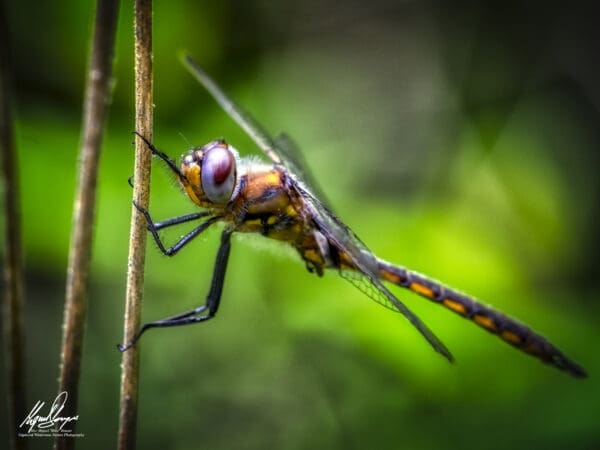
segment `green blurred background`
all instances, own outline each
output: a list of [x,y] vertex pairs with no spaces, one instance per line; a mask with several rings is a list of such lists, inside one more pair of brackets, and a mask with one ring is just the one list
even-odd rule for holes
[[[149,332],[142,341],[138,448],[207,449],[449,449],[600,449],[600,393],[598,252],[600,108],[600,33],[592,10],[577,10],[570,4],[504,2],[442,3],[414,1],[157,1],[154,8],[155,144],[174,157],[215,137],[225,137],[246,156],[259,151],[180,65],[176,54],[184,48],[274,134],[284,130],[294,137],[337,212],[376,253],[470,293],[533,326],[586,368],[591,378],[578,381],[515,350],[470,323],[410,293],[393,289],[444,341],[457,358],[453,366],[442,360],[401,316],[381,308],[334,274],[318,279],[278,245],[246,235],[235,240],[218,319],[199,326]],[[28,403],[52,400],[56,394],[63,300],[81,117],[81,106],[94,9],[93,1],[36,2],[29,0],[8,4],[16,78],[16,131],[20,162],[26,272],[27,379]],[[80,448],[114,448],[118,421],[120,359],[114,344],[121,341],[131,198],[133,103],[132,5],[123,1],[117,39],[114,94],[103,148],[79,409]],[[157,320],[201,303],[208,288],[219,232],[214,230],[203,235],[173,259],[163,257],[149,240],[143,321]],[[151,210],[157,220],[196,210],[157,161],[153,166]],[[51,441],[33,437],[30,448],[49,448]],[[6,436],[5,408],[0,411],[0,435]],[[185,230],[172,230],[164,238],[173,242]]]

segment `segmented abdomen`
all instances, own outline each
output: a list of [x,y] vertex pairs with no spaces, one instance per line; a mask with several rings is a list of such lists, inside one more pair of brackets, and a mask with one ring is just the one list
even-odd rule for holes
[[469,319],[488,331],[498,336],[511,345],[560,369],[565,370],[578,377],[585,377],[586,373],[581,367],[567,357],[543,337],[519,322],[467,296],[430,279],[424,276],[390,264],[381,260],[377,260],[381,279],[408,289],[434,302],[442,305],[463,317]]

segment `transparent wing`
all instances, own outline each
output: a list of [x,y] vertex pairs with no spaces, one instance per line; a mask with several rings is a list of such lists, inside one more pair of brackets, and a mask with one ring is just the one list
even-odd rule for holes
[[275,138],[276,149],[283,163],[289,172],[294,173],[295,177],[301,179],[305,187],[324,204],[330,208],[330,204],[316,180],[309,169],[302,154],[299,150],[294,141],[285,133],[281,133]]
[[305,187],[320,198],[323,203],[326,198],[307,168],[304,159],[291,138],[283,132],[274,140],[256,120],[240,106],[231,99],[203,70],[191,56],[185,55],[183,60],[184,64],[191,73],[208,91],[222,108],[248,135],[272,162],[285,166],[289,172],[296,174],[296,180],[301,180]]
[[373,300],[388,308],[403,314],[415,328],[419,331],[435,350],[452,362],[453,357],[450,352],[435,334],[411,311],[381,283],[380,279],[377,259],[355,234],[338,218],[332,213],[317,199],[308,192],[301,192],[312,215],[314,223],[320,230],[337,248],[340,252],[340,275],[349,281]]
[[220,87],[210,78],[193,58],[188,55],[184,55],[183,62],[186,67],[190,72],[208,91],[227,114],[240,126],[265,154],[267,157],[277,164],[283,164],[282,158],[277,150],[275,142],[265,130],[252,117],[224,93]]

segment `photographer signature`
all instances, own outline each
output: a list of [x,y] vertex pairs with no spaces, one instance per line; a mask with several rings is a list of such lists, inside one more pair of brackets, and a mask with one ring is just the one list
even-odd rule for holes
[[35,428],[37,431],[48,430],[58,426],[58,431],[70,431],[68,430],[63,430],[66,424],[79,419],[79,415],[73,416],[60,416],[61,411],[64,409],[68,396],[67,392],[65,391],[59,393],[51,405],[48,413],[45,416],[42,411],[46,402],[38,401],[20,425],[20,427],[29,426],[28,433],[31,433]]

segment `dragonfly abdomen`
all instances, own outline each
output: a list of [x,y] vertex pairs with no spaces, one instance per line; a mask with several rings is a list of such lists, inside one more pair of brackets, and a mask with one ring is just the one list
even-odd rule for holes
[[466,295],[456,291],[421,275],[401,267],[390,264],[381,260],[377,260],[381,279],[408,289],[423,297],[442,305],[463,317],[469,319],[489,332],[496,335],[509,344],[525,352],[561,369],[565,370],[578,377],[586,377],[585,373],[581,367],[569,359],[553,345],[543,337],[526,326],[502,313],[491,308]]

